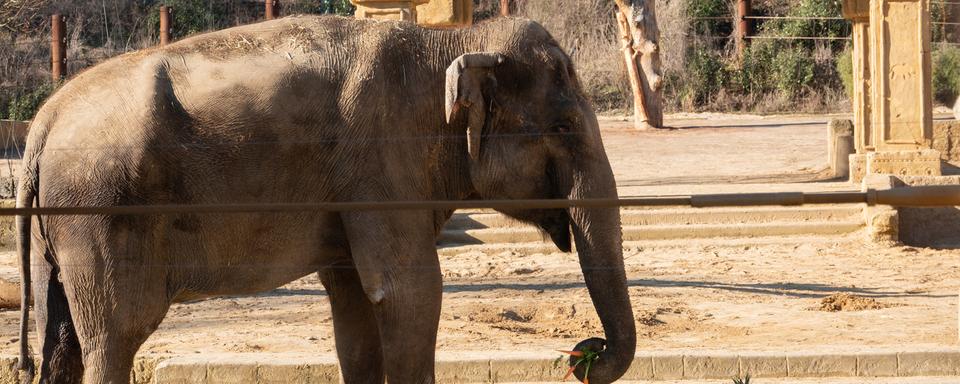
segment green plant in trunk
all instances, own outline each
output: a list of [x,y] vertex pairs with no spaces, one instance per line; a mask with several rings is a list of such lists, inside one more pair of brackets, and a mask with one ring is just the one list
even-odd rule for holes
[[750,384],[751,380],[751,376],[748,372],[744,377],[740,378],[742,377],[733,378],[733,383],[736,384]]
[[[592,366],[599,358],[599,352],[596,352],[585,349],[581,351],[557,351],[571,356],[571,358],[578,358],[570,366],[563,380],[567,380],[581,364],[584,368],[584,377],[583,384],[589,384],[589,373]],[[562,356],[555,360],[554,365],[557,366],[563,358]]]

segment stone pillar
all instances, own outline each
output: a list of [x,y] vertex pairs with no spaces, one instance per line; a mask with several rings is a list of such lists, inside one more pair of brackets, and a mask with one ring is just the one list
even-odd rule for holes
[[929,0],[871,0],[870,5],[870,45],[877,48],[872,50],[871,71],[873,103],[872,124],[875,128],[874,137],[877,151],[915,151],[930,148],[932,137],[931,49]]
[[876,48],[871,50],[872,107],[871,122],[875,151],[867,156],[867,172],[903,176],[941,175],[940,154],[932,148],[932,121],[931,48],[929,0],[870,0],[870,46]]
[[[886,205],[867,206],[864,211],[864,216],[867,228],[867,237],[869,241],[880,244],[892,244],[899,243],[899,213],[896,208]],[[864,178],[862,185],[862,190],[867,191],[871,189],[876,190],[888,190],[897,187],[897,182],[896,178],[890,175],[870,174]]]
[[851,174],[850,163],[850,156],[853,156],[854,148],[854,131],[853,124],[850,120],[838,119],[832,119],[828,126],[828,164],[835,178],[846,178]]
[[871,121],[870,105],[871,101],[870,83],[869,6],[869,0],[844,0],[842,9],[844,17],[852,21],[853,51],[852,55],[853,65],[853,112],[854,116],[855,146],[857,154],[863,154],[874,149],[870,127]]
[[417,5],[426,3],[429,0],[350,0],[357,8],[355,14],[357,18],[368,18],[386,20],[395,20],[417,22]]
[[[854,22],[854,101],[856,157],[850,163],[863,165],[850,168],[863,170],[868,174],[890,174],[900,176],[941,176],[939,152],[932,150],[932,111],[929,0],[843,0],[843,15]],[[863,175],[851,175],[851,180],[858,180]]]
[[455,27],[473,24],[473,12],[474,4],[472,0],[429,0],[427,3],[417,6],[417,22],[422,25],[448,27]]

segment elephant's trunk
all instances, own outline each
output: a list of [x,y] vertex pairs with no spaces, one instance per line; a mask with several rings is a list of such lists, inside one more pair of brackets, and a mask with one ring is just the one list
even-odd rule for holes
[[[598,360],[591,365],[589,376],[591,384],[611,383],[620,378],[629,368],[633,360],[636,347],[636,333],[634,319],[628,292],[623,260],[621,222],[618,208],[572,208],[570,212],[572,231],[585,281],[603,327],[606,339],[591,339],[581,342],[576,349],[587,348],[594,351],[603,350]],[[615,181],[607,159],[601,150],[600,155],[583,156],[578,160],[581,168],[574,172],[572,199],[617,198]],[[585,369],[582,365],[574,374],[582,380]]]

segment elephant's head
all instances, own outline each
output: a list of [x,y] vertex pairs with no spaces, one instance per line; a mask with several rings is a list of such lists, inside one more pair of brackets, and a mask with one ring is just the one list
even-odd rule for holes
[[[590,103],[584,95],[570,59],[541,26],[530,23],[518,31],[499,49],[462,55],[449,66],[446,75],[446,110],[448,123],[466,127],[470,178],[476,193],[485,199],[617,198],[616,184],[602,143],[598,122]],[[571,234],[575,243],[586,284],[605,331],[606,340],[592,339],[583,342],[577,347],[603,351],[589,373],[591,383],[609,383],[621,377],[629,367],[634,357],[636,342],[635,325],[627,290],[622,255],[622,236],[618,208],[573,208],[552,210],[511,210],[502,212],[514,218],[535,224],[548,234],[559,248],[568,253],[571,249]],[[577,374],[582,380],[584,371],[580,369]]]

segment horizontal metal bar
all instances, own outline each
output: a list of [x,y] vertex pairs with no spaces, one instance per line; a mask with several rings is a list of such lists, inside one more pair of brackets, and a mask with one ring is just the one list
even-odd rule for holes
[[790,206],[810,204],[842,204],[861,203],[890,205],[902,207],[960,206],[960,185],[906,187],[882,190],[827,192],[810,193],[794,192],[727,194],[712,194],[685,196],[656,196],[613,199],[485,200],[449,201],[374,201],[352,202],[301,203],[202,204],[198,205],[154,205],[14,208],[0,208],[0,216],[33,215],[128,215],[274,213],[369,211],[425,210],[483,209],[505,210],[520,209],[564,209],[576,207],[595,208],[667,206],[722,207],[769,206],[773,205]]

